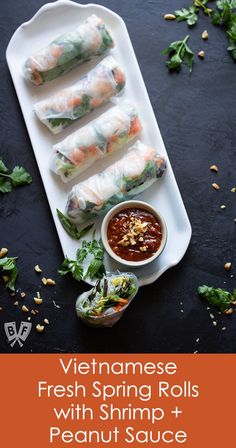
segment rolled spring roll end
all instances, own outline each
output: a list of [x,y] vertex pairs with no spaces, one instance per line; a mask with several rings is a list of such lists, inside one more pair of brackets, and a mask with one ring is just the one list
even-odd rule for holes
[[[112,327],[121,317],[137,293],[139,287],[137,277],[132,273],[120,273],[107,273],[91,290],[86,292],[79,296],[76,302],[76,312],[78,317],[87,325],[95,327]],[[116,303],[106,308],[106,301],[110,295],[121,297],[121,303],[119,306],[119,298]],[[106,291],[104,294],[104,285],[106,282]],[[129,290],[128,295],[126,294],[127,286]],[[122,299],[124,294],[127,299]],[[100,308],[100,303],[102,304]]]

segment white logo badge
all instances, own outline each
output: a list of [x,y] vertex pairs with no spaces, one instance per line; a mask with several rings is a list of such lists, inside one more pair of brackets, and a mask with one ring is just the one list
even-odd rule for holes
[[12,348],[14,346],[17,341],[20,347],[21,347],[27,338],[28,337],[32,327],[32,323],[22,321],[20,325],[19,331],[17,333],[16,326],[16,322],[9,322],[4,324],[4,329],[8,340]]

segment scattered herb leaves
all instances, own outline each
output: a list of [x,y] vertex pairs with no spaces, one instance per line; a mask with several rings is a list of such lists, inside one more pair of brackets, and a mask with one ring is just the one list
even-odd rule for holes
[[202,9],[204,13],[210,16],[212,14],[213,10],[207,7],[208,0],[194,0],[192,5],[188,6],[190,7],[185,7],[180,10],[176,10],[175,12],[175,16],[176,16],[178,22],[183,21],[185,20],[190,27],[195,25],[197,23],[198,19],[198,13],[200,9]]
[[[104,256],[104,248],[102,244],[101,240],[96,240],[93,236],[93,241],[83,241],[81,248],[77,250],[76,256],[76,260],[71,260],[66,257],[59,270],[58,269],[58,273],[63,276],[69,273],[78,281],[88,278],[94,279],[95,278],[101,279],[105,273],[105,270],[103,262]],[[84,263],[85,265],[86,260],[90,260],[87,269],[85,269]]]
[[204,285],[198,287],[197,291],[200,296],[205,299],[211,304],[215,306],[222,312],[226,311],[230,308],[232,304],[235,304],[236,298],[236,289],[234,289],[231,293],[223,289],[211,287]]
[[23,167],[17,166],[15,167],[11,173],[10,174],[8,169],[2,160],[1,158],[0,160],[0,192],[3,193],[9,193],[12,189],[12,187],[17,187],[23,185],[29,184],[33,181],[30,175]]
[[216,3],[218,9],[214,13],[212,17],[212,23],[215,25],[221,26],[225,28],[228,37],[229,45],[227,49],[235,62],[236,60],[236,0],[218,0]]
[[194,55],[191,49],[188,47],[187,42],[190,36],[188,34],[183,40],[177,41],[171,43],[168,48],[163,51],[162,54],[168,54],[169,58],[169,59],[166,63],[170,71],[171,70],[177,70],[177,72],[180,68],[182,63],[183,63],[188,66],[190,73],[192,69]]
[[79,231],[76,225],[72,224],[67,216],[62,213],[58,208],[57,211],[57,215],[65,231],[73,238],[77,240],[79,240],[86,235],[86,234],[93,226],[93,224],[90,225]]

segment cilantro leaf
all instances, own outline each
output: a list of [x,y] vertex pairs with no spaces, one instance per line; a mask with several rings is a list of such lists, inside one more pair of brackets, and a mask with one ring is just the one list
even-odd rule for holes
[[182,8],[181,10],[177,10],[175,11],[175,15],[177,19],[178,22],[185,20],[186,20],[188,25],[191,26],[195,25],[197,22],[198,18],[195,7],[193,6],[188,7],[190,8]]
[[201,297],[206,299],[209,303],[217,307],[221,311],[223,312],[230,308],[236,298],[235,289],[232,294],[224,289],[211,287],[204,285],[197,287],[197,292]]
[[[88,278],[102,278],[105,272],[103,260],[104,256],[104,248],[102,244],[101,240],[98,241],[94,239],[91,241],[83,241],[81,248],[78,249],[76,255],[76,260],[71,260],[66,258],[57,272],[61,275],[66,275],[70,273],[75,279],[79,281]],[[84,269],[87,260],[89,263],[88,267],[86,271]]]
[[229,52],[233,60],[236,61],[236,42],[234,41],[229,41],[230,44],[228,48],[227,49]]
[[33,181],[30,175],[24,168],[20,166],[16,166],[13,170],[12,173],[9,173],[8,169],[2,160],[1,158],[0,161],[0,192],[4,193],[8,193],[12,190],[12,186],[15,187],[22,185],[29,184]]
[[63,276],[69,273],[71,273],[73,278],[78,281],[82,280],[83,276],[83,270],[81,266],[79,265],[78,265],[77,261],[71,260],[66,257],[59,270],[58,271],[59,274]]
[[185,7],[180,10],[176,10],[175,12],[175,16],[176,16],[178,22],[186,20],[188,25],[190,26],[190,27],[195,25],[197,23],[198,19],[198,13],[200,9],[202,9],[204,13],[210,16],[212,14],[213,10],[207,7],[208,0],[194,0],[192,5],[187,8]]
[[181,64],[183,63],[188,66],[190,72],[192,71],[192,67],[193,63],[194,55],[191,49],[188,47],[187,42],[190,36],[188,35],[181,41],[172,42],[169,46],[169,47],[162,52],[162,54],[168,54],[169,58],[169,59],[166,63],[170,71],[171,70],[178,70],[181,68]]
[[227,34],[229,38],[231,41],[235,41],[236,43],[236,14],[235,17],[232,21],[230,28],[227,30]]
[[7,173],[8,171],[7,167],[6,166],[2,160],[1,158],[0,160],[0,173]]
[[12,188],[10,181],[9,181],[5,179],[0,177],[0,192],[5,193],[11,192]]
[[29,184],[32,182],[32,179],[30,175],[24,168],[20,166],[16,166],[13,170],[9,177],[11,179],[13,186],[18,186],[22,185]]
[[208,0],[194,0],[194,6],[195,6],[197,10],[202,9],[205,14],[209,16],[212,14],[213,10],[209,8],[206,6],[208,2]]
[[229,43],[228,50],[232,58],[236,61],[236,11],[235,13],[236,7],[236,0],[218,0],[216,3],[218,9],[214,13],[212,19],[212,23],[215,25],[221,26],[225,28],[228,37]]

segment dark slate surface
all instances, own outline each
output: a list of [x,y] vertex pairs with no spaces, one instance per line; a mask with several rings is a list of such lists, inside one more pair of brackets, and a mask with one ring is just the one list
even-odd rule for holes
[[[27,293],[26,299],[17,298],[21,304],[32,304],[32,297],[39,288],[40,282],[32,267],[37,263],[42,266],[46,275],[57,279],[57,288],[41,288],[44,302],[37,317],[33,321],[34,325],[47,317],[51,323],[40,336],[33,329],[23,348],[9,347],[3,329],[4,322],[16,321],[18,326],[25,314],[12,304],[16,298],[10,296],[1,282],[0,287],[0,304],[3,308],[0,314],[0,352],[7,352],[119,352],[216,352],[236,352],[236,313],[230,317],[219,315],[216,309],[207,310],[207,305],[197,298],[195,292],[198,285],[204,283],[220,287],[235,288],[236,261],[235,256],[236,212],[235,205],[236,195],[229,191],[236,183],[235,167],[236,145],[235,110],[236,68],[226,50],[227,44],[225,34],[219,29],[211,25],[207,17],[200,13],[200,23],[192,30],[189,44],[195,52],[205,48],[206,54],[205,61],[196,60],[192,76],[185,67],[177,74],[169,74],[160,52],[172,41],[182,38],[190,31],[185,23],[167,22],[162,19],[163,15],[189,3],[185,0],[118,0],[104,0],[100,2],[121,15],[126,23],[162,134],[193,229],[192,241],[184,258],[178,265],[167,272],[154,284],[141,289],[137,297],[120,322],[111,329],[98,330],[87,327],[77,320],[74,305],[77,295],[86,289],[86,284],[79,284],[68,278],[61,279],[55,274],[63,258],[61,249],[20,109],[5,59],[5,50],[13,32],[21,23],[27,20],[45,3],[41,0],[19,1],[7,0],[1,6],[1,53],[0,114],[1,126],[0,141],[1,155],[11,167],[20,162],[33,174],[32,186],[20,188],[8,195],[0,195],[0,247],[8,247],[11,255],[19,255],[18,266],[20,271],[18,289]],[[228,260],[234,263],[231,272],[227,273],[222,266]],[[201,40],[201,33],[205,28],[209,30],[209,39],[206,43]],[[220,167],[217,175],[209,171],[209,166],[214,162]],[[211,187],[211,183],[217,180],[222,189],[216,193]],[[218,326],[213,326],[210,311],[214,314]],[[53,307],[53,299],[60,305],[60,309]],[[226,210],[220,210],[220,204],[226,204]]]

